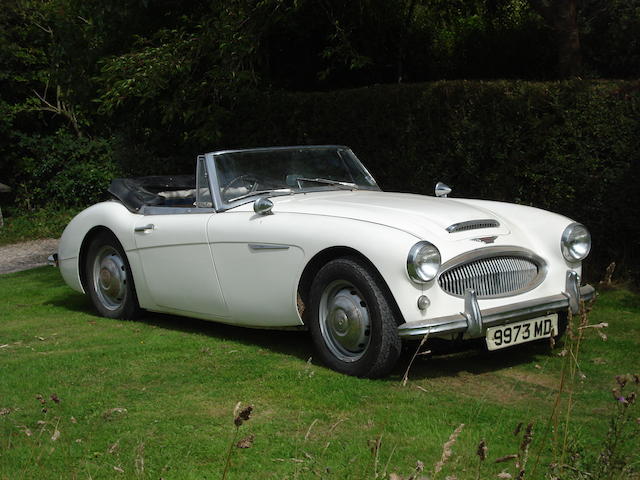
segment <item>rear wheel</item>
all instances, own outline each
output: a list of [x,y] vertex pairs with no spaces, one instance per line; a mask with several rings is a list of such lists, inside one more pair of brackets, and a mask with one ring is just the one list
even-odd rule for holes
[[114,235],[108,232],[100,232],[91,241],[86,258],[85,271],[87,282],[88,292],[97,311],[103,316],[111,318],[131,319],[136,317],[140,312],[130,267],[124,250]]
[[311,286],[308,324],[317,350],[325,364],[336,370],[351,375],[366,377],[380,377],[389,373],[395,364],[401,352],[401,342],[397,333],[397,324],[388,300],[370,269],[354,258],[340,258],[327,263],[318,273]]

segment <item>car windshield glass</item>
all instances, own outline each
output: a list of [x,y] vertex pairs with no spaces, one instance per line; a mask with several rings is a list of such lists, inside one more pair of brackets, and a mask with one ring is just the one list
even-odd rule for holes
[[340,147],[293,147],[289,148],[258,149],[217,153],[214,158],[220,197],[224,204],[230,204],[241,201],[252,201],[254,196],[268,194],[279,195],[313,191],[356,189],[378,189],[376,182],[349,149]]

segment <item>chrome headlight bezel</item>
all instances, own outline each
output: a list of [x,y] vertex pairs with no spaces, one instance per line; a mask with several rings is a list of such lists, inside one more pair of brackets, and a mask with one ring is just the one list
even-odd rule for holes
[[568,261],[574,263],[584,260],[589,254],[591,247],[591,236],[587,228],[580,223],[574,222],[564,229],[561,239],[561,249],[563,257]]
[[437,247],[428,241],[420,241],[411,248],[407,257],[407,272],[412,280],[419,283],[426,283],[435,279],[439,272],[441,264],[441,256]]

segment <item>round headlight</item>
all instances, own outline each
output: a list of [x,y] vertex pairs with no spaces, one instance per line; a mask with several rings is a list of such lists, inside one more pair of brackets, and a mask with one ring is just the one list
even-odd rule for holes
[[565,259],[571,262],[583,260],[589,253],[591,246],[591,237],[589,232],[582,224],[576,223],[571,223],[563,232],[561,240],[561,247],[562,253]]
[[426,282],[432,280],[436,277],[441,264],[441,258],[439,250],[433,245],[426,241],[422,241],[415,244],[411,249],[408,255],[407,262],[407,270],[411,278],[418,282]]

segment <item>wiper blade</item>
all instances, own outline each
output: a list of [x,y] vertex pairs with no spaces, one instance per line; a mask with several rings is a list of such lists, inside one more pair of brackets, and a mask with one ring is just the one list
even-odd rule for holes
[[315,178],[298,177],[296,180],[300,189],[303,189],[299,182],[303,181],[312,182],[336,186],[344,187],[351,190],[354,189],[358,189],[357,185],[353,183],[340,181],[321,178]]
[[251,192],[235,197],[226,201],[226,203],[229,203],[246,198],[257,195],[267,194],[271,195],[280,194],[290,194],[294,192],[289,188],[281,188],[279,189],[258,190]]

